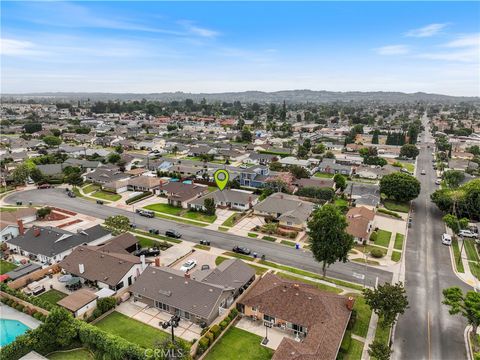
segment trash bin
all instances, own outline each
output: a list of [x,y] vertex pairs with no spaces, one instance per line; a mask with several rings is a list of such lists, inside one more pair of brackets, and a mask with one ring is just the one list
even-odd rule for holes
[[298,243],[295,244],[295,249],[299,250],[298,249],[300,248],[300,244]]

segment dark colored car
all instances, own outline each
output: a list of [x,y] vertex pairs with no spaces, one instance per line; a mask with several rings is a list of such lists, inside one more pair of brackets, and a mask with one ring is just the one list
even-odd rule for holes
[[151,234],[159,235],[159,230],[157,229],[150,229],[149,232]]
[[101,200],[97,200],[96,203],[100,205],[103,205],[104,203],[105,202]]
[[200,244],[203,245],[211,246],[210,245],[210,241],[206,240],[200,240]]
[[37,189],[48,189],[53,187],[52,185],[48,184],[42,184],[40,185],[39,186],[38,184]]
[[151,256],[156,256],[160,255],[160,249],[156,248],[141,248],[143,249],[136,250],[132,255],[139,256],[143,255],[148,257]]
[[166,236],[176,238],[181,238],[182,235],[177,231],[172,229],[168,230],[165,233]]
[[68,191],[67,194],[69,197],[74,198],[76,197],[75,193],[71,191]]
[[233,252],[241,254],[250,255],[251,253],[250,249],[243,247],[235,246],[232,250]]

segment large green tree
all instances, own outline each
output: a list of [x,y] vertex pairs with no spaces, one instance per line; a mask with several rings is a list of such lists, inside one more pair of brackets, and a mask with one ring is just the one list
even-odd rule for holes
[[465,174],[463,171],[453,170],[448,170],[444,172],[443,177],[444,180],[446,184],[449,188],[457,188],[465,178]]
[[456,234],[458,234],[461,229],[465,229],[468,225],[469,221],[467,218],[464,218],[458,219],[455,215],[451,214],[446,214],[443,218],[443,220],[448,227]]
[[392,325],[395,321],[398,314],[403,314],[408,307],[408,301],[405,289],[402,282],[394,284],[386,283],[380,285],[375,289],[369,289],[367,288],[363,290],[365,301],[370,307],[382,320],[382,326],[386,327]]
[[455,205],[455,215],[461,218],[464,217],[474,220],[480,220],[480,179],[474,179],[463,185],[462,185],[455,189],[440,189],[434,192],[431,196],[432,201],[443,211],[449,213],[453,213],[454,203]]
[[462,315],[472,327],[472,333],[476,334],[478,326],[480,325],[480,293],[473,291],[467,291],[465,295],[459,287],[451,287],[443,290],[444,299],[443,303],[449,307],[449,313],[452,315]]
[[369,354],[371,358],[373,358],[377,360],[390,360],[391,355],[392,351],[389,346],[378,340],[374,340],[369,346],[368,353]]
[[392,198],[398,201],[409,201],[415,199],[419,195],[421,187],[420,183],[415,177],[404,173],[396,172],[383,176],[380,182],[380,189],[381,193],[385,194],[388,198]]
[[413,144],[404,144],[401,148],[400,152],[400,156],[403,157],[415,159],[419,154],[419,149]]
[[23,185],[28,180],[29,174],[29,169],[27,165],[23,163],[17,166],[12,173],[12,179],[14,184],[17,185]]
[[308,233],[311,243],[311,249],[314,257],[317,261],[322,263],[322,270],[324,277],[328,266],[338,261],[346,262],[348,258],[348,253],[354,245],[353,236],[346,232],[347,224],[346,218],[336,206],[331,204],[328,204],[316,209],[313,213],[308,223]]
[[62,140],[58,137],[52,135],[48,135],[43,138],[43,142],[49,146],[49,147],[53,147],[58,146],[62,143]]
[[343,175],[339,174],[336,174],[333,178],[335,185],[336,188],[338,189],[345,190],[347,183],[346,179]]

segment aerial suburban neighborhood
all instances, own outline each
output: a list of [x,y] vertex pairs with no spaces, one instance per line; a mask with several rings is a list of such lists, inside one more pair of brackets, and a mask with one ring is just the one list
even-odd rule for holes
[[[467,80],[457,79],[466,91],[440,87],[396,87],[351,89],[278,91],[259,85],[278,49],[246,50],[223,47],[210,54],[211,49],[232,33],[200,27],[202,9],[213,12],[204,18],[221,27],[212,14],[223,14],[228,4],[199,2],[182,6],[168,3],[63,3],[2,4],[2,20],[10,37],[16,28],[41,29],[62,28],[71,39],[65,58],[88,50],[81,31],[101,29],[105,42],[98,42],[99,32],[89,39],[96,48],[90,59],[77,60],[103,68],[97,81],[87,73],[65,70],[59,61],[59,75],[48,75],[48,85],[37,73],[31,87],[17,81],[17,67],[29,73],[29,63],[11,61],[26,55],[37,69],[48,69],[45,60],[54,47],[36,48],[36,40],[2,39],[2,60],[12,72],[2,76],[0,118],[0,359],[219,360],[353,360],[480,359],[480,97],[480,72],[470,74],[479,86],[471,92]],[[246,72],[247,89],[269,89],[255,92],[236,86],[230,88],[184,88],[185,78],[202,71],[219,80],[209,67],[175,71],[177,78],[157,87],[126,87],[119,84],[150,84],[142,69],[128,69],[139,78],[105,78],[110,69],[101,62],[115,53],[118,58],[146,61],[155,51],[162,62],[184,64],[179,43],[220,58],[227,57],[259,67],[258,81]],[[478,52],[480,45],[466,35],[475,3],[459,5],[451,15],[465,20],[465,28],[456,29],[454,21],[402,28],[399,36],[414,41],[450,34],[452,40],[442,48],[470,47]],[[282,20],[294,14],[306,19],[314,12],[335,6],[334,17],[341,20],[340,9],[357,8],[361,3],[276,3],[262,4],[253,2],[232,4],[239,12],[269,9]],[[138,42],[145,35],[176,38],[160,49],[156,43],[147,57]],[[376,47],[377,56],[407,56],[414,44]],[[140,23],[140,17],[150,18],[155,12],[166,24]],[[420,9],[419,3],[394,4],[403,15],[405,8]],[[292,88],[303,88],[303,73],[296,73],[298,84],[288,76]],[[77,79],[80,87],[73,89],[55,79]],[[37,11],[41,20],[18,16],[26,10]],[[291,34],[307,30],[295,19]],[[219,77],[225,76],[226,62],[218,62]],[[450,9],[448,4],[430,4],[428,8]],[[387,5],[380,2],[367,5],[381,10]],[[440,54],[420,57],[440,61]],[[200,52],[197,59],[203,67],[205,54]],[[328,81],[311,87],[330,88]],[[111,73],[123,70],[112,62]],[[180,18],[172,9],[186,11]]]

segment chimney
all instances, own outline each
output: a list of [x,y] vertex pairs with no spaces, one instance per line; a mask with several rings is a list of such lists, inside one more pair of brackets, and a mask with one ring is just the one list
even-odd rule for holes
[[18,228],[19,230],[19,235],[24,235],[25,230],[24,227],[23,221],[20,219],[18,220],[17,221]]
[[190,279],[190,275],[188,271],[186,272],[185,272],[184,276],[186,279]]
[[347,309],[351,311],[353,310],[353,308],[355,300],[351,295],[350,297],[348,297],[346,305]]
[[40,236],[41,232],[40,228],[36,227],[34,229],[34,236],[36,237]]
[[141,255],[140,257],[141,263],[142,272],[146,267],[145,262],[145,255]]
[[160,267],[160,259],[161,258],[157,257],[155,259],[155,267]]
[[85,270],[84,264],[82,263],[80,264],[79,265],[79,270],[80,274],[83,274]]

